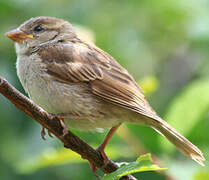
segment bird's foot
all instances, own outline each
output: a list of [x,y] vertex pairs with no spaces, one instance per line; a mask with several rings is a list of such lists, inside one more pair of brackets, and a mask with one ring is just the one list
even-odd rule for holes
[[60,114],[56,114],[54,115],[60,119],[60,122],[63,128],[63,136],[65,136],[68,132],[68,128],[64,121],[64,119],[78,119],[85,118],[81,116],[76,114],[62,113],[58,113]]
[[[104,163],[105,166],[109,161],[109,158],[108,157],[104,151],[103,147],[102,146],[98,146],[100,147],[96,148],[96,152],[97,150],[102,156]],[[97,171],[97,168],[95,164],[90,161],[89,160],[89,165],[93,174],[96,176],[98,175],[96,175]]]
[[99,153],[100,151],[101,156],[102,155],[104,162],[105,165],[110,159],[109,158],[104,151],[104,149],[105,147],[101,145],[97,148],[96,149]]
[[[46,128],[42,127],[41,134],[42,139],[45,140],[46,140],[45,135],[46,137],[45,129]],[[48,135],[52,138],[53,138],[52,134],[48,129]]]

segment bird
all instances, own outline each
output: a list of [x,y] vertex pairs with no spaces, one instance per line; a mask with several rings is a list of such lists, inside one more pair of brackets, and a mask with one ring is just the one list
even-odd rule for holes
[[[110,129],[104,140],[97,149],[106,160],[107,158],[104,150],[108,142],[120,125],[126,122],[151,127],[169,140],[181,152],[201,165],[204,166],[203,162],[205,159],[201,151],[187,139],[173,128],[156,113],[150,105],[143,93],[143,91],[126,69],[119,64],[113,57],[92,43],[89,43],[79,37],[71,23],[65,20],[53,17],[42,16],[32,18],[26,21],[17,28],[4,34],[14,41],[17,57],[16,67],[18,76],[23,87],[32,101],[48,112],[54,114],[63,119],[67,127],[69,127],[80,130],[91,131],[98,131],[105,128]],[[44,134],[44,129],[42,129],[42,137]]]

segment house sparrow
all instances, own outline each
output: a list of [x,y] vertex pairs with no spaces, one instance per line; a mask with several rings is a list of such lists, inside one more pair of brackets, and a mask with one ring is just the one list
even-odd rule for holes
[[32,18],[25,22],[16,29],[6,33],[6,36],[15,41],[15,45],[17,56],[17,74],[25,90],[33,101],[47,111],[51,113],[56,114],[64,119],[67,126],[77,129],[84,130],[96,130],[100,128],[111,128],[103,143],[97,148],[105,158],[104,148],[109,140],[121,123],[126,122],[149,126],[164,136],[179,149],[182,153],[191,158],[203,166],[204,158],[202,152],[194,145],[157,115],[157,114],[151,107],[143,94],[141,89],[130,74],[111,56],[99,48],[92,44],[86,42],[78,37],[71,24],[64,20],[51,17],[37,17]]

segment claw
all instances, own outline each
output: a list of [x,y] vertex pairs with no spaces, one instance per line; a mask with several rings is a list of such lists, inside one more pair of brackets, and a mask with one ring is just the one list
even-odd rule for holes
[[48,130],[48,134],[52,139],[53,137],[52,133]]
[[96,175],[97,171],[97,166],[93,163],[95,162],[93,162],[86,157],[85,155],[81,155],[81,158],[87,160],[89,163],[90,168],[94,176],[98,176]]
[[[46,140],[45,135],[46,137],[45,129],[47,128],[42,127],[41,134],[42,139],[45,140]],[[53,138],[52,134],[48,129],[48,135],[52,138]]]
[[62,127],[63,127],[63,136],[62,134],[63,138],[67,133],[68,135],[68,130],[69,132],[68,128],[63,119],[60,118],[60,122]]
[[[63,129],[63,134],[60,136],[64,137],[67,133],[68,134],[69,129],[68,128],[64,121],[64,119],[70,116],[71,115],[61,114],[63,113],[59,114],[51,114],[54,118],[54,119],[59,121]],[[50,138],[51,137],[51,133],[49,133]]]
[[96,166],[91,162],[89,160],[89,165],[94,176],[96,176],[97,170]]
[[[100,148],[102,146],[99,146],[96,150],[100,152],[104,160],[105,165],[109,160],[108,156],[105,154],[104,149]],[[100,177],[96,175],[97,171],[97,168],[95,164],[88,160],[89,164],[89,165],[94,176],[98,177]]]
[[45,140],[46,140],[45,135],[46,135],[45,130],[44,126],[43,128],[42,126],[41,135],[42,139]]

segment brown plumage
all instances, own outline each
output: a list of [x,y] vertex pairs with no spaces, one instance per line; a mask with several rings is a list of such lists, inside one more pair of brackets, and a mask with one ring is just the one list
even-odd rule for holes
[[[18,55],[17,69],[19,73],[18,75],[24,87],[34,101],[47,110],[54,113],[68,114],[66,118],[72,125],[77,123],[77,125],[82,127],[84,122],[88,126],[97,128],[119,126],[120,123],[129,122],[149,126],[162,134],[183,153],[194,160],[203,165],[204,158],[200,150],[158,116],[148,103],[141,89],[130,74],[111,56],[97,47],[82,40],[78,37],[73,29],[71,24],[63,20],[49,17],[33,18],[20,26],[19,30],[23,33],[19,39],[21,39],[18,43],[17,39],[17,35],[8,34],[6,35],[17,42],[16,50]],[[82,121],[75,118],[69,118],[69,114],[73,115],[73,112],[81,116]],[[114,128],[108,136],[106,140],[108,141],[117,128]],[[33,36],[33,38],[26,38],[22,40],[23,34]],[[42,28],[40,32],[34,31],[38,25]],[[68,103],[74,100],[74,106],[70,104],[67,110]],[[107,142],[106,141],[100,149],[102,152]],[[31,62],[26,66],[25,64],[29,58]],[[32,75],[28,75],[29,68]],[[67,96],[60,95],[60,91]],[[62,101],[62,106],[57,102]],[[78,97],[75,101],[74,95]]]

